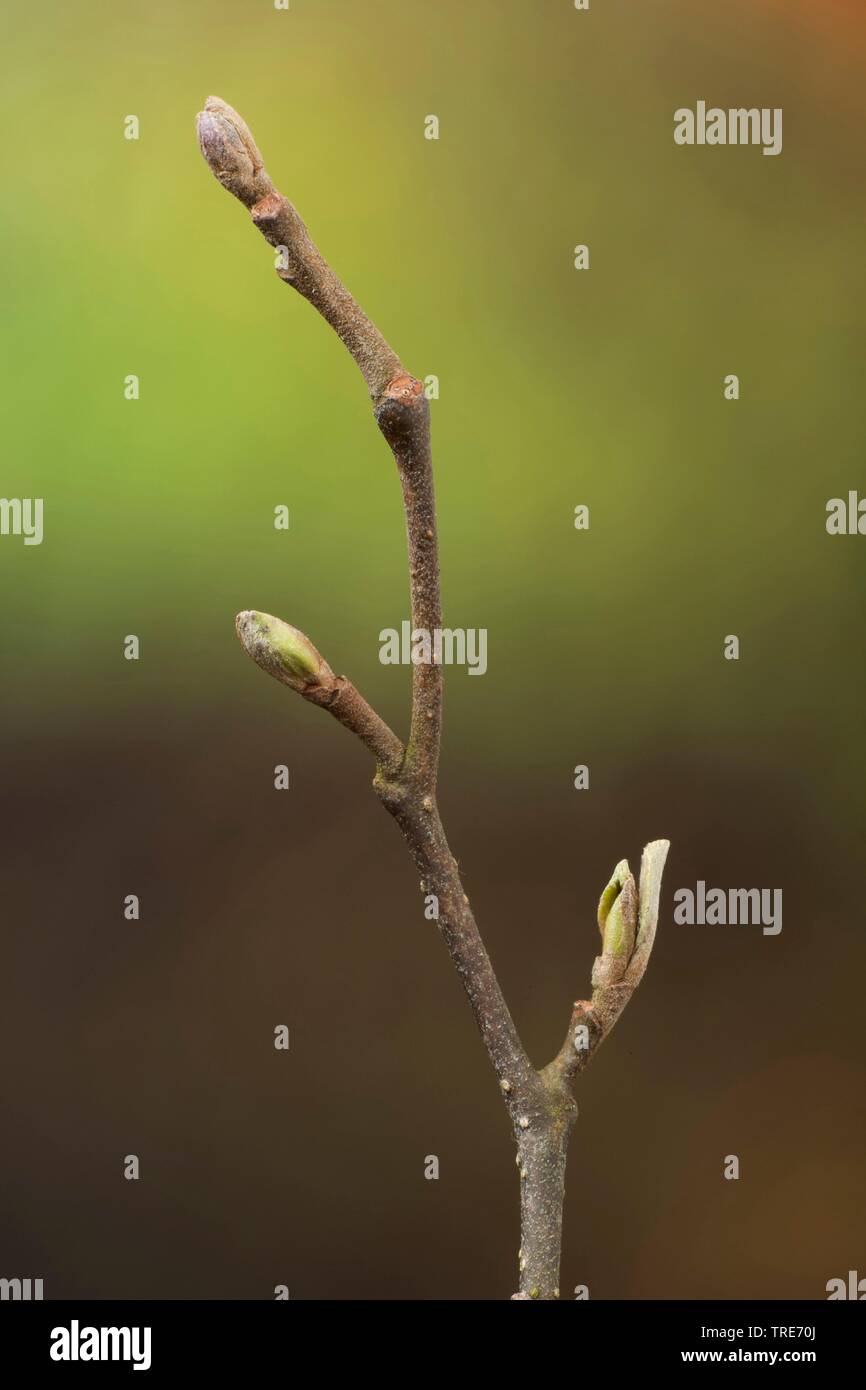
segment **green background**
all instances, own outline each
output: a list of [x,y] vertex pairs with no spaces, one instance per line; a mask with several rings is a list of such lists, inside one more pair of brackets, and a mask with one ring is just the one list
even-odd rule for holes
[[[407,725],[408,672],[378,663],[379,631],[409,616],[398,479],[354,366],[325,324],[273,274],[273,254],[201,162],[193,120],[209,91],[236,105],[325,255],[415,374],[440,378],[432,414],[446,622],[489,630],[487,676],[448,670],[441,808],[489,949],[533,1060],[548,1060],[590,978],[594,902],[617,860],[658,835],[672,838],[658,942],[644,987],[584,1080],[568,1185],[563,1290],[588,1282],[592,1297],[823,1297],[826,1280],[863,1265],[862,1130],[863,538],[826,535],[826,502],[866,484],[862,462],[863,9],[837,0],[714,4],[483,0],[341,2],[132,4],[19,6],[5,16],[0,103],[6,133],[2,495],[45,498],[44,544],[3,536],[4,1054],[4,1275],[46,1277],[46,1296],[265,1297],[281,1282],[297,1297],[504,1297],[515,1282],[516,1186],[506,1119],[446,953],[421,914],[416,880],[398,837],[369,792],[367,755],[314,710],[251,668],[232,635],[238,608],[270,610],[300,627],[402,733]],[[784,151],[675,147],[673,110],[697,103],[784,108]],[[711,886],[783,888],[784,930],[674,926],[672,892],[701,878]],[[143,1180],[123,1182],[122,1157],[139,1153]],[[140,893],[142,923],[124,923],[121,902]],[[291,1026],[288,1056],[270,1046],[275,1023]],[[273,791],[274,764],[291,766],[291,792]],[[590,765],[590,792],[572,790],[574,764]],[[741,1181],[722,1180],[727,1153],[740,1155]],[[123,660],[125,634],[140,636],[141,661]],[[590,245],[591,270],[573,270],[575,244]],[[722,659],[726,634],[740,636],[740,661]],[[440,1156],[440,1182],[422,1179],[428,1153]],[[740,376],[741,400],[722,398],[727,373]],[[141,400],[124,400],[126,374],[140,375]],[[590,530],[573,530],[576,504],[590,506]],[[290,507],[290,531],[272,528],[278,503]],[[141,121],[139,141],[123,139],[126,114]]]

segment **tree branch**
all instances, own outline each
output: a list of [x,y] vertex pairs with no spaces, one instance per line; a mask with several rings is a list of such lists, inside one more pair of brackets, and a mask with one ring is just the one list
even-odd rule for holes
[[[442,626],[435,508],[429,426],[429,405],[420,382],[407,372],[392,349],[318,251],[294,206],[274,188],[249,128],[236,111],[218,97],[210,96],[198,118],[199,143],[204,157],[217,180],[249,209],[253,222],[270,244],[280,251],[276,274],[308,300],[335,330],[360,369],[374,403],[375,418],[394,455],[402,484],[409,556],[412,628],[430,633]],[[428,792],[435,791],[442,721],[442,671],[436,663],[414,664],[411,726],[404,776]]]
[[[248,611],[237,618],[238,635],[256,663],[312,702],[322,705],[363,740],[377,759],[376,791],[402,830],[428,891],[439,899],[439,927],[462,981],[509,1107],[522,1114],[541,1098],[540,1082],[523,1049],[474,920],[435,805],[442,713],[442,670],[434,661],[413,663],[410,735],[407,750],[345,677],[337,677],[305,636],[279,619]],[[432,634],[442,621],[428,404],[420,382],[407,373],[391,348],[318,252],[295,208],[273,186],[251,132],[238,113],[217,97],[209,97],[197,123],[203,157],[221,184],[250,209],[254,224],[282,254],[276,273],[308,299],[337,332],[358,365],[373,397],[375,418],[394,455],[402,487],[407,533],[413,629]]]
[[[250,611],[238,615],[237,628],[243,646],[263,669],[313,703],[321,705],[365,743],[377,760],[374,789],[401,829],[420,875],[423,893],[436,897],[439,928],[465,989],[512,1120],[521,1182],[520,1299],[557,1298],[566,1151],[577,1110],[569,1085],[619,1016],[645,969],[655,931],[660,880],[668,842],[656,842],[645,849],[639,894],[624,860],[603,894],[598,916],[604,945],[593,970],[593,1000],[578,1002],[564,1046],[550,1065],[537,1073],[527,1057],[485,949],[443,829],[436,802],[443,694],[441,666],[434,661],[413,663],[410,733],[406,748],[345,677],[336,676],[307,637],[278,618]],[[273,187],[250,131],[239,115],[219,98],[209,97],[197,123],[202,154],[219,182],[248,208],[254,223],[278,253],[277,274],[304,296],[336,331],[360,369],[372,398],[376,421],[394,456],[402,487],[407,536],[413,630],[431,639],[442,623],[428,403],[420,381],[406,372],[397,356],[321,256],[292,204]],[[585,1023],[588,1047],[576,1050],[576,1031]]]

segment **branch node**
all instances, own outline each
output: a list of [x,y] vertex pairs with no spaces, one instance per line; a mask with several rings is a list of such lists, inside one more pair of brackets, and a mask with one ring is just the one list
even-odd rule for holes
[[[395,453],[402,451],[421,437],[419,433],[427,430],[429,426],[429,405],[422,383],[416,378],[404,372],[399,372],[387,385],[374,404],[374,415],[381,432]],[[409,460],[401,458],[401,462],[405,465]]]

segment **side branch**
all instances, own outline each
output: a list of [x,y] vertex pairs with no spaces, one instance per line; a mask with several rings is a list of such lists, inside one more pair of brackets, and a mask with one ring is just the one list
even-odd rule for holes
[[556,1057],[541,1074],[551,1084],[568,1084],[583,1070],[618,1020],[644,974],[655,938],[663,870],[669,848],[669,840],[658,840],[647,845],[643,851],[639,891],[626,861],[620,861],[599,902],[598,918],[602,939],[602,954],[595,960],[592,973],[593,990],[591,1000],[576,1000],[566,1037]]
[[323,707],[365,744],[375,756],[379,767],[386,776],[396,776],[403,763],[405,751],[399,739],[345,676],[335,675],[329,665],[305,635],[280,619],[260,612],[244,611],[236,617],[236,628],[240,642],[252,659],[265,671],[312,703]]

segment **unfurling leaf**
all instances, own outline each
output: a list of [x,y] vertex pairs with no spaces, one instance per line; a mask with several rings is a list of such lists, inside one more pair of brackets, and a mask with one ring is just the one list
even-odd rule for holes
[[603,891],[598,905],[598,922],[601,934],[604,940],[605,925],[613,904],[621,892],[626,879],[631,876],[627,860],[622,860],[617,865],[609,882]]
[[638,897],[637,888],[627,862],[623,860],[618,864],[610,881],[603,892],[599,904],[598,917],[602,940],[602,952],[594,964],[592,979],[593,987],[602,987],[618,983],[625,973],[634,950],[638,919]]

